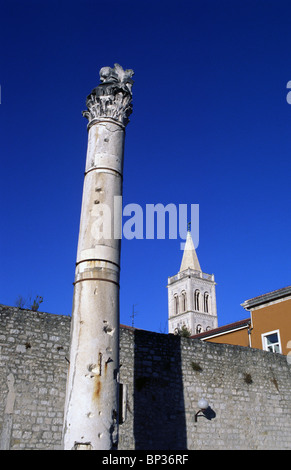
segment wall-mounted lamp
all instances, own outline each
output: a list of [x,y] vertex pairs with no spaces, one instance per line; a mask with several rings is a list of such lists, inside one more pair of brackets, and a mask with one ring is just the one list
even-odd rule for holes
[[198,404],[199,410],[195,415],[195,419],[194,417],[195,422],[197,422],[197,419],[200,412],[204,413],[204,412],[209,406],[208,401],[205,399],[203,398],[199,400],[197,404]]

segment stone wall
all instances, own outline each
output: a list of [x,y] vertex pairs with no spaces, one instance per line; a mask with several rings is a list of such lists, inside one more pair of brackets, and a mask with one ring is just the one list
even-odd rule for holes
[[[208,343],[197,340],[136,330],[134,331],[122,330],[121,355],[126,371],[123,381],[129,384],[128,403],[129,409],[125,423],[120,427],[127,431],[120,436],[120,448],[127,449],[130,439],[135,442],[136,449],[252,449],[291,449],[291,367],[284,356],[254,349],[237,346]],[[198,399],[205,397],[210,405],[208,410],[194,422]]]
[[0,437],[1,449],[61,449],[61,439],[66,380],[68,364],[65,358],[68,354],[70,327],[70,317],[60,316],[8,307],[0,306]]
[[[120,426],[119,449],[173,450],[186,449],[291,449],[291,367],[284,356],[258,350],[235,346],[201,342],[197,340],[121,327],[120,375],[124,421]],[[70,336],[70,317],[0,306],[0,449],[61,449],[61,437],[66,380],[68,365],[67,361]],[[197,399],[206,397],[211,407],[194,423],[194,417],[197,410]]]

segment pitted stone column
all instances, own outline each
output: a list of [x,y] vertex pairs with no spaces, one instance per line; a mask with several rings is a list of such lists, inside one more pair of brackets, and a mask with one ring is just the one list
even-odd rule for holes
[[118,441],[118,399],[119,377],[119,294],[120,244],[121,208],[123,161],[125,130],[132,107],[131,103],[132,70],[124,70],[116,63],[114,68],[105,67],[100,70],[101,83],[87,98],[87,110],[82,114],[88,118],[88,143],[78,246],[75,279],[72,319],[70,362],[67,385],[63,437],[65,449],[90,450],[116,449]]

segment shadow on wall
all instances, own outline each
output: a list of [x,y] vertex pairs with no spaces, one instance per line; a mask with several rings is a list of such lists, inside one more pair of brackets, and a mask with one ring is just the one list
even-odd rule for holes
[[186,426],[181,365],[180,337],[136,330],[135,332],[134,379],[134,427],[135,449],[140,450],[187,450]]

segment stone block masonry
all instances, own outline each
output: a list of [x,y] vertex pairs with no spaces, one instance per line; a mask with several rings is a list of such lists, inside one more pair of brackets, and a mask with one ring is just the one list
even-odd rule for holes
[[[119,425],[119,450],[143,449],[152,450],[261,449],[291,449],[291,368],[285,356],[243,347],[202,342],[202,341],[122,327],[120,333],[120,356],[121,408],[124,421]],[[0,449],[15,450],[56,450],[62,448],[62,430],[69,351],[71,317],[38,312],[0,305]],[[209,401],[209,409],[194,422],[198,399],[204,397]]]
[[0,437],[1,449],[60,449],[62,432],[65,391],[68,363],[65,358],[68,354],[70,331],[70,318],[68,317],[1,306],[0,311]]
[[[124,380],[128,384],[128,418],[120,428],[126,432],[120,434],[120,448],[153,449],[171,450],[186,449],[192,450],[237,449],[291,449],[291,368],[288,364],[285,356],[244,347],[203,342],[199,340],[136,330],[122,330],[121,358]],[[200,398],[206,398],[210,405],[204,415],[198,416],[197,424],[193,420],[198,409],[197,403]]]

